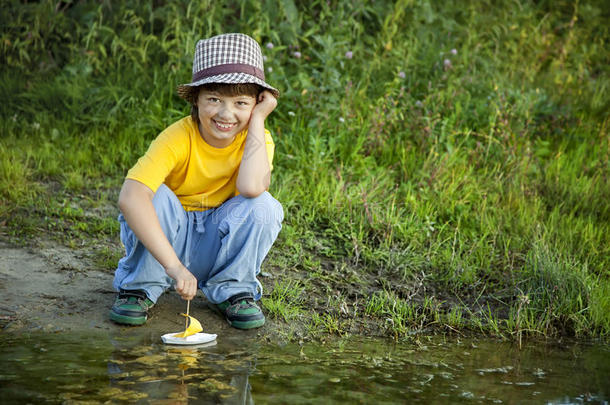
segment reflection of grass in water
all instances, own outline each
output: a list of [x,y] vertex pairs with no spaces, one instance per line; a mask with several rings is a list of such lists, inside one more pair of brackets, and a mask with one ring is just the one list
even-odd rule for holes
[[0,350],[0,359],[5,366],[1,376],[0,393],[5,403],[28,403],[44,397],[46,401],[85,402],[132,402],[146,398],[148,402],[190,398],[195,402],[218,403],[225,397],[237,395],[249,388],[255,403],[270,403],[279,397],[295,399],[290,403],[345,403],[347,398],[369,403],[382,399],[391,403],[402,402],[407,391],[415,401],[430,403],[442,393],[458,394],[468,390],[478,399],[510,398],[518,402],[529,401],[534,393],[543,402],[552,402],[553,398],[575,398],[583,392],[607,396],[608,350],[603,344],[575,345],[565,338],[559,345],[528,342],[520,351],[514,344],[496,339],[432,337],[415,337],[412,342],[394,343],[386,339],[327,337],[321,341],[292,343],[264,343],[258,339],[228,343],[229,337],[214,347],[202,349],[168,347],[159,343],[141,343],[141,339],[128,339],[129,333],[117,330],[112,339],[104,332],[89,331],[53,334],[37,333],[19,336],[4,334]]
[[[110,271],[118,254],[115,199],[122,177],[160,130],[189,111],[173,92],[176,84],[188,81],[195,39],[222,32],[241,31],[253,34],[264,45],[268,81],[282,89],[280,104],[267,123],[278,145],[271,192],[284,204],[287,219],[267,266],[285,268],[284,277],[308,275],[314,281],[303,285],[303,315],[341,334],[351,317],[364,315],[371,301],[387,300],[384,294],[415,298],[393,308],[368,312],[369,319],[382,324],[392,318],[389,334],[403,334],[420,325],[481,328],[495,332],[606,334],[610,332],[609,268],[610,240],[608,107],[608,33],[600,5],[558,1],[552,5],[523,2],[482,7],[469,1],[458,6],[382,1],[368,5],[316,2],[305,8],[286,1],[270,2],[261,13],[258,3],[244,3],[237,9],[215,4],[173,2],[163,6],[107,5],[83,2],[61,9],[48,0],[40,3],[9,3],[0,13],[5,28],[0,86],[5,97],[0,107],[2,134],[0,141],[0,219],[10,236],[23,238],[48,231],[74,247],[87,243],[100,250],[98,263]],[[277,294],[264,299],[269,312],[281,319],[295,319],[301,311]],[[329,313],[312,315],[313,298],[336,305]],[[351,288],[339,301],[333,298],[346,282]],[[555,293],[548,282],[566,279]]]

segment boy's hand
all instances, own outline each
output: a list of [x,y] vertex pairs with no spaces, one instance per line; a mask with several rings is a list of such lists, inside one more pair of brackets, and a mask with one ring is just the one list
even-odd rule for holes
[[197,290],[197,279],[184,265],[180,264],[175,267],[171,267],[166,269],[166,273],[175,280],[175,288],[179,295],[185,300],[191,300],[195,297]]
[[265,90],[258,96],[257,103],[252,112],[252,117],[258,116],[264,120],[277,106],[277,100],[270,91]]

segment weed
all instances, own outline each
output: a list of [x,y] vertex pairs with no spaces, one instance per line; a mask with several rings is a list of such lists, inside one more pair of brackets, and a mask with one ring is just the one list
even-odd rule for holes
[[287,280],[285,281],[276,282],[270,295],[262,299],[263,304],[268,313],[277,318],[280,318],[288,322],[297,317],[301,314],[302,310],[301,304],[303,300],[302,296],[304,289],[298,281]]
[[314,332],[314,333],[321,330],[322,332],[330,334],[342,334],[343,329],[342,328],[338,318],[330,313],[320,314],[313,312],[311,319],[311,324],[308,328]]

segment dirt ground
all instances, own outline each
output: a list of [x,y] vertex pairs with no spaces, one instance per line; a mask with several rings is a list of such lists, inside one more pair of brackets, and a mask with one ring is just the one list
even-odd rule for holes
[[[184,318],[178,314],[186,311],[186,303],[173,290],[161,296],[155,307],[151,310],[149,319],[146,325],[138,327],[127,327],[115,324],[108,319],[108,311],[114,301],[116,294],[112,287],[113,274],[106,272],[101,272],[91,267],[86,252],[71,249],[52,242],[37,242],[35,247],[25,247],[13,246],[0,241],[0,330],[7,332],[44,331],[51,332],[64,332],[95,328],[114,332],[118,329],[129,329],[130,333],[161,334],[178,331],[184,328]],[[272,326],[266,325],[258,330],[246,331],[238,331],[228,325],[226,321],[208,308],[204,296],[200,293],[190,304],[190,313],[199,320],[207,333],[226,334],[245,333],[249,335],[273,334]]]

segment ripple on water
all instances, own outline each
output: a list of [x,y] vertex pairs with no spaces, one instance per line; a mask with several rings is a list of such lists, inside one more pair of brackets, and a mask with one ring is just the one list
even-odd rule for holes
[[[16,337],[4,335],[0,345],[0,362],[5,370],[0,376],[0,396],[8,402],[37,402],[45,398],[51,402],[176,401],[210,403],[237,402],[236,398],[249,397],[251,402],[272,403],[401,403],[407,395],[413,402],[456,401],[501,402],[508,399],[514,403],[534,401],[541,403],[574,403],[586,401],[608,401],[610,375],[610,351],[604,345],[524,345],[521,350],[509,343],[480,339],[472,342],[428,339],[425,346],[372,339],[342,339],[325,343],[267,345],[254,341],[237,344],[228,337],[219,336],[218,344],[212,347],[180,349],[164,346],[154,337],[128,340],[119,329],[114,336],[95,335],[69,336],[59,334]],[[81,341],[96,342],[94,347],[82,346]],[[465,346],[470,355],[464,356]]]

